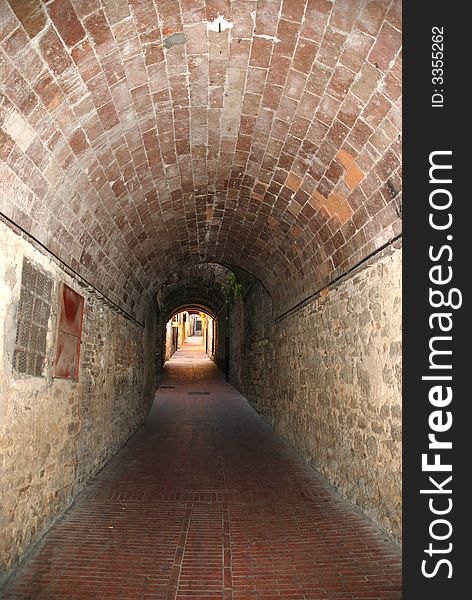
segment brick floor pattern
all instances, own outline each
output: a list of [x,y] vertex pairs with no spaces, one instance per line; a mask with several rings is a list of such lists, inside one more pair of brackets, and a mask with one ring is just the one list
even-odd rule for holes
[[381,536],[368,519],[337,495],[334,489],[308,465],[265,423],[206,356],[200,346],[187,343],[166,365],[163,380],[147,422],[139,430],[77,498],[73,505],[49,532],[0,597],[7,599],[184,599],[267,600],[275,598],[288,600],[401,599],[401,562],[399,550]]

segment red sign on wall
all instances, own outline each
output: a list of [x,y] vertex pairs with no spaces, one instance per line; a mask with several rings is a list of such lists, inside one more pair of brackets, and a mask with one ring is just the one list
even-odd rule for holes
[[74,379],[78,377],[78,373],[80,353],[80,344],[82,329],[84,298],[65,284],[61,284],[60,301],[60,308],[58,326],[54,372],[54,377],[69,378]]

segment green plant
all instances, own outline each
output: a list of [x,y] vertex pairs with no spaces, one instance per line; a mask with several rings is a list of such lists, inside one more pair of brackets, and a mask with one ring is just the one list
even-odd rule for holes
[[227,280],[224,286],[224,290],[227,302],[232,305],[241,297],[242,291],[242,284],[238,282],[236,275],[232,272],[230,272],[227,277]]

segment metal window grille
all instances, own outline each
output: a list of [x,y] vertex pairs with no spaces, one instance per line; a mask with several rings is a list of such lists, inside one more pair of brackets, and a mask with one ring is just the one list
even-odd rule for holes
[[21,286],[17,320],[17,327],[13,365],[14,370],[19,373],[42,376],[46,353],[46,341],[51,305],[51,294],[53,286],[53,280],[28,260],[23,259]]

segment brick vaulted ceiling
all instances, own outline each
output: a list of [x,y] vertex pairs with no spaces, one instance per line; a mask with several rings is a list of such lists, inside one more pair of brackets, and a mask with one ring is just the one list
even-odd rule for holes
[[400,233],[401,3],[396,0],[117,0],[0,0],[0,204],[3,212],[118,304],[139,318],[152,293],[186,266],[207,261],[239,266],[259,278],[274,298],[275,314],[280,314],[353,266]]
[[178,273],[173,274],[160,289],[157,295],[157,300],[166,319],[179,310],[189,305],[197,305],[208,308],[213,316],[218,314],[223,307],[225,300],[224,289],[229,271],[221,265],[210,263],[190,265]]

